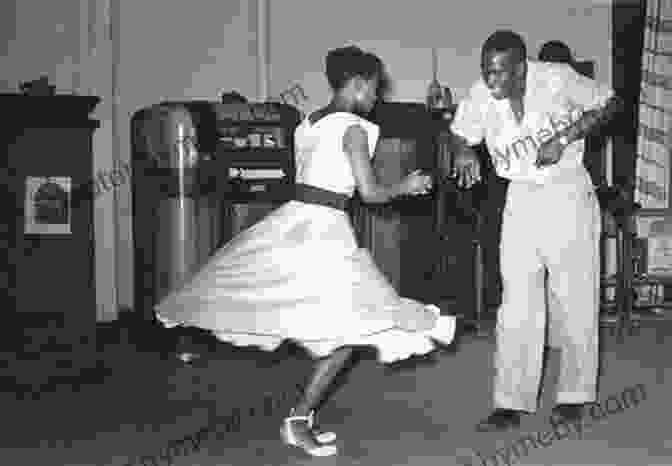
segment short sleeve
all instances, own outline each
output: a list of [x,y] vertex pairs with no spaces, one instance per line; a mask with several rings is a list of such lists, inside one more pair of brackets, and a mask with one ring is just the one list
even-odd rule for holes
[[613,90],[608,86],[600,84],[594,80],[582,75],[569,66],[564,66],[560,68],[560,82],[559,91],[563,97],[571,101],[585,110],[593,110],[601,107],[605,105],[608,99],[614,96]]
[[367,124],[365,127],[367,130],[368,139],[370,154],[370,158],[373,158],[375,151],[380,132],[379,126],[373,123],[367,122]]
[[464,138],[470,145],[476,145],[482,142],[485,132],[485,123],[484,119],[485,109],[487,105],[487,95],[479,89],[479,82],[476,82],[471,88],[467,96],[459,102],[455,116],[451,125],[451,129],[453,133]]
[[344,113],[342,118],[343,130],[343,134],[351,125],[358,125],[364,128],[367,134],[367,139],[369,147],[369,154],[370,158],[373,158],[380,132],[379,126],[365,119],[353,114],[348,114]]

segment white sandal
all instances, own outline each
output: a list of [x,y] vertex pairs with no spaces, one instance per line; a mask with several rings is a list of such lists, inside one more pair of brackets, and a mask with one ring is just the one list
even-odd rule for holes
[[[315,438],[318,443],[331,443],[336,441],[337,435],[333,432],[326,432],[314,431]],[[312,431],[314,428],[314,410],[311,410],[308,417],[308,426]]]
[[312,429],[314,418],[314,414],[312,410],[309,416],[292,416],[285,418],[281,431],[281,436],[285,444],[301,448],[307,453],[312,456],[335,456],[338,452],[336,445],[329,445],[325,443],[336,439],[336,435],[332,432],[328,432],[315,435],[315,440],[319,445],[313,448],[310,448],[300,443],[296,437],[294,432],[291,426],[291,422],[296,421],[305,421],[308,425],[309,429]]
[[453,340],[455,336],[456,326],[456,318],[453,316],[445,316],[437,315],[437,319],[434,327],[427,332],[428,336],[438,341],[444,345],[449,345]]

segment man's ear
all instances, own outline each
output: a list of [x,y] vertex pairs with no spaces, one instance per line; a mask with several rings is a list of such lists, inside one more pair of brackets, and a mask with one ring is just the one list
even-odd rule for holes
[[522,61],[516,65],[516,76],[520,78],[524,78],[526,74],[527,66],[527,65],[526,61]]

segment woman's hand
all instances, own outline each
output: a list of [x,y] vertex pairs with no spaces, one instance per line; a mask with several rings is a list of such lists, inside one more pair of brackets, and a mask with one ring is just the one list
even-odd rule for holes
[[422,174],[422,171],[418,169],[407,175],[402,182],[402,187],[401,191],[405,194],[412,195],[420,195],[427,194],[432,188],[432,177],[429,175]]
[[423,305],[419,303],[411,303],[403,299],[404,305],[399,307],[394,313],[394,319],[397,326],[407,331],[418,332],[428,331],[435,327],[437,320],[437,316],[435,313],[431,312]]

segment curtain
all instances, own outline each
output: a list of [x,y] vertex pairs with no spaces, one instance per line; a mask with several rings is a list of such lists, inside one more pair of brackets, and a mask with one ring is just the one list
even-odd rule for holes
[[639,120],[637,148],[635,200],[641,203],[644,209],[667,209],[672,207],[669,202],[670,192],[670,177],[672,150],[672,0],[648,0],[645,21],[642,80],[642,84],[639,105]]

